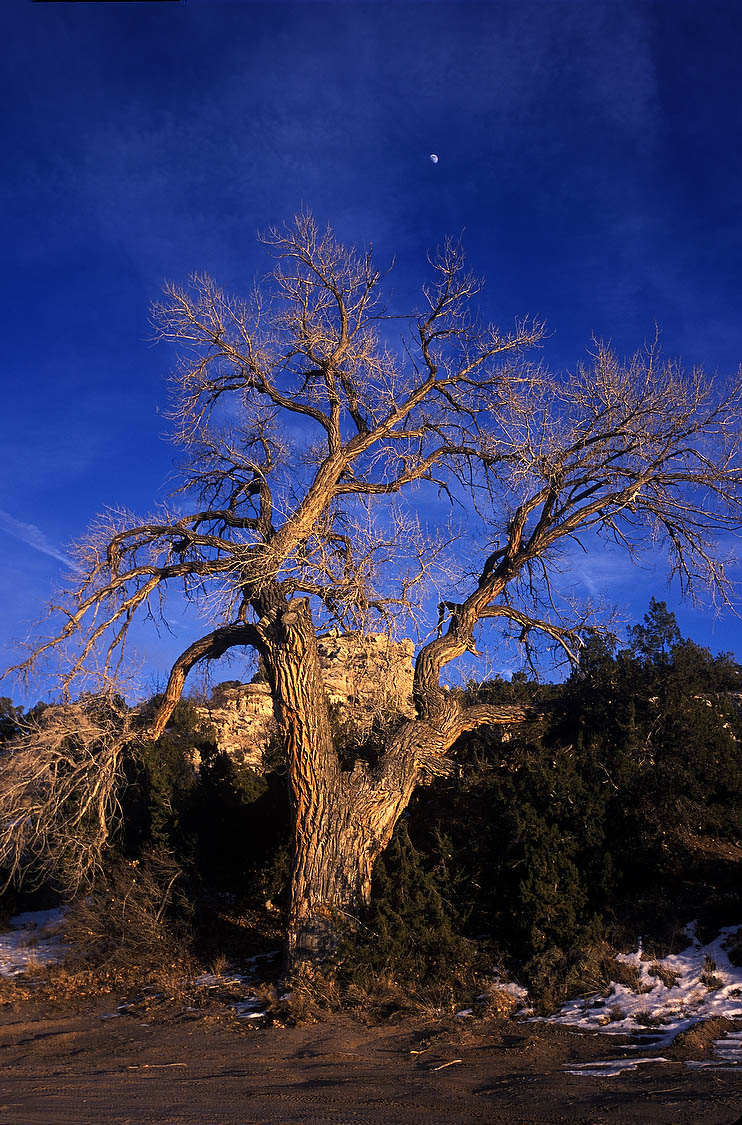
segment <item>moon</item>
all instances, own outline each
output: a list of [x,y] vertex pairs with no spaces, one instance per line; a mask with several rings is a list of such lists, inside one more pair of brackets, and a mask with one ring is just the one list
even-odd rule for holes
[[433,164],[437,164],[439,160],[439,156],[435,153],[431,153],[429,158],[430,160]]

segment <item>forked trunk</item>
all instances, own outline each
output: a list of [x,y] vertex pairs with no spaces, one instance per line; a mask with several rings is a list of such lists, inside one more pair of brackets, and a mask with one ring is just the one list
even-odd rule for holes
[[357,763],[352,771],[338,771],[333,782],[316,789],[317,800],[295,805],[295,852],[288,931],[288,960],[291,965],[307,959],[321,959],[332,953],[342,930],[358,921],[370,899],[372,874],[376,861],[391,839],[397,821],[407,807],[420,775],[420,764],[436,740],[434,732],[425,723],[407,722],[393,737],[386,765],[372,775],[364,763]]
[[337,785],[323,789],[321,802],[295,808],[296,849],[292,879],[288,934],[288,956],[290,965],[305,959],[320,959],[332,953],[342,930],[358,921],[370,900],[372,872],[376,861],[390,840],[397,821],[409,802],[415,783],[416,770],[414,766],[392,786],[373,781],[364,765],[358,763],[352,772],[339,772]]
[[321,959],[335,948],[338,933],[345,923],[356,920],[369,900],[373,865],[390,838],[396,821],[408,802],[415,783],[416,770],[404,770],[392,779],[372,778],[366,766],[358,762],[352,771],[342,771],[332,736],[314,628],[307,603],[297,598],[275,616],[269,631],[264,634],[266,663],[273,688],[278,723],[287,752],[289,784],[294,823],[294,856],[288,929],[288,953],[289,965],[305,959]]
[[372,867],[391,838],[395,824],[408,805],[417,784],[451,768],[446,753],[461,733],[486,723],[522,722],[533,709],[516,705],[475,705],[465,708],[438,684],[440,657],[432,644],[416,669],[415,694],[419,718],[405,721],[391,735],[375,769],[357,761],[352,770],[343,770],[333,740],[315,630],[307,600],[298,598],[264,615],[257,627],[272,689],[278,723],[287,754],[288,776],[294,823],[294,858],[288,926],[288,960],[291,965],[305,959],[321,959],[333,951],[343,925],[356,921],[370,898]]

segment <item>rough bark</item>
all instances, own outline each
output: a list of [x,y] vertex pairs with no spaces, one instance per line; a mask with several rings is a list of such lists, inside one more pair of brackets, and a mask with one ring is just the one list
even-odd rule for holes
[[391,736],[375,770],[358,761],[350,771],[342,769],[332,735],[314,626],[306,599],[296,599],[265,617],[259,626],[261,645],[276,705],[277,718],[287,754],[288,776],[294,823],[294,853],[287,944],[289,965],[331,954],[343,925],[356,921],[369,901],[374,864],[390,840],[397,821],[407,807],[417,785],[452,768],[445,755],[462,732],[485,723],[520,722],[532,715],[528,708],[517,706],[463,708],[454,697],[429,684],[428,698],[434,699],[433,717],[403,721]]
[[289,961],[325,952],[330,928],[326,906],[354,906],[358,899],[357,882],[344,859],[347,848],[342,846],[342,838],[348,831],[348,818],[340,807],[340,768],[332,737],[314,627],[306,600],[296,599],[261,621],[262,650],[273,694],[279,728],[287,755],[289,789],[295,828],[288,943]]

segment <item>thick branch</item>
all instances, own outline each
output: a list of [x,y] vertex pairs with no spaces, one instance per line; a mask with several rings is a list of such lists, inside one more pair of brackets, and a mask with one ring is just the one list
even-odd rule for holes
[[249,645],[255,648],[259,647],[260,635],[253,625],[239,623],[217,629],[196,641],[178,657],[171,670],[167,687],[152,724],[146,735],[147,739],[155,740],[162,734],[181,696],[187,675],[196,664],[203,660],[217,659],[232,647]]

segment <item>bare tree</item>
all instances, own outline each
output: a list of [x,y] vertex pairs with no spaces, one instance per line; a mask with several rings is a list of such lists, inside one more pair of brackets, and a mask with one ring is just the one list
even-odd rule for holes
[[[447,755],[461,734],[485,724],[509,724],[529,717],[527,707],[466,703],[440,683],[445,666],[475,648],[475,633],[498,622],[514,629],[525,644],[539,635],[573,658],[584,622],[555,581],[564,549],[599,537],[625,547],[629,562],[646,546],[663,547],[685,594],[707,587],[724,603],[731,592],[717,543],[740,519],[739,382],[722,383],[662,359],[656,342],[624,364],[602,343],[571,375],[554,374],[526,357],[544,336],[540,323],[524,321],[507,334],[479,322],[472,304],[480,285],[467,269],[460,245],[450,242],[431,260],[432,280],[423,290],[423,309],[404,319],[399,341],[380,301],[383,278],[369,253],[345,248],[304,214],[291,225],[264,237],[274,268],[246,302],[227,295],[205,276],[194,276],[188,289],[170,285],[155,312],[161,337],[178,344],[183,354],[173,381],[172,422],[184,456],[177,505],[138,523],[125,514],[104,519],[77,548],[80,581],[69,591],[56,632],[32,651],[27,668],[45,654],[61,659],[66,691],[82,679],[99,651],[104,670],[116,666],[134,615],[157,611],[164,591],[174,585],[205,606],[215,626],[177,658],[150,736],[163,731],[193,666],[244,645],[258,651],[266,670],[286,753],[295,827],[295,852],[288,938],[293,959],[328,948],[338,913],[355,916],[368,899],[372,869],[417,785],[449,767]],[[451,574],[414,665],[414,717],[392,725],[378,762],[344,768],[334,745],[317,650],[317,633],[332,622],[346,628],[407,628],[426,615],[427,580],[447,574],[441,555],[448,532],[427,536],[413,506],[430,505],[440,527],[464,504],[471,534],[459,575]]]

